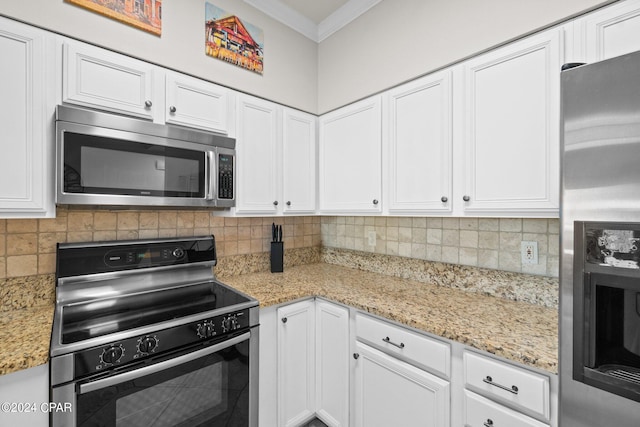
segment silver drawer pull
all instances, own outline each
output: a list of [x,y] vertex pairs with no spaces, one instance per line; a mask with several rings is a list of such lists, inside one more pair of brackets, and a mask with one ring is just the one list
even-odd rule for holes
[[487,419],[487,421],[482,424],[486,427],[493,427],[494,425],[493,420],[489,419]]
[[402,349],[405,347],[405,344],[403,343],[398,344],[391,341],[389,337],[388,336],[384,338],[381,340],[396,347]]
[[513,385],[509,387],[493,382],[493,380],[491,376],[486,376],[482,381],[488,384],[499,388],[505,390],[514,394],[518,394],[518,390],[519,391],[517,386]]

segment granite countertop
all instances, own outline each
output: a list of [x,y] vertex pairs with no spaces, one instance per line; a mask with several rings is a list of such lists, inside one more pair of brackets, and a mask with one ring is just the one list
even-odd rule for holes
[[318,296],[393,320],[405,325],[449,339],[520,363],[556,374],[558,367],[558,314],[557,309],[436,285],[328,264],[319,263],[288,268],[282,273],[256,273],[218,278],[223,282],[257,299],[262,308],[311,296]]
[[0,312],[0,375],[6,374],[41,365],[49,361],[49,352],[54,305],[49,306],[44,305],[29,308]]
[[[474,291],[360,270],[328,263],[318,263],[285,268],[285,273],[253,273],[237,275],[217,275],[221,281],[257,299],[263,308],[307,297],[318,296],[387,318],[412,327],[552,373],[557,373],[558,361],[558,308],[487,295]],[[54,276],[40,276],[30,280],[18,280],[14,283],[5,283],[0,292],[4,305],[0,311],[0,375],[6,374],[48,363],[51,328],[54,308]],[[460,280],[469,278],[463,273]]]

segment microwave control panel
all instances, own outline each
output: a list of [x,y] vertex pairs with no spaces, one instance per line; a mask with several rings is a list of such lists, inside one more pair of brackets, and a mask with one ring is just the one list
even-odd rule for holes
[[234,199],[234,156],[229,154],[218,154],[218,199]]

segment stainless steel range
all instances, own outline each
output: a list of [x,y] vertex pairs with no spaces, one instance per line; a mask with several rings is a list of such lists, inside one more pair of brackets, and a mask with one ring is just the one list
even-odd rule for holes
[[258,426],[258,302],[216,280],[211,268],[217,263],[214,236],[203,237],[110,242],[59,244],[57,251],[56,303],[50,351],[51,401],[72,407],[71,411],[52,414],[51,426]]

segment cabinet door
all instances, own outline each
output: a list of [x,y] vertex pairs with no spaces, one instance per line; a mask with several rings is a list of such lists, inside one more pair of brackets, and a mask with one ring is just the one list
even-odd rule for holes
[[249,213],[272,214],[276,213],[279,197],[277,189],[278,178],[277,173],[280,166],[278,148],[278,107],[272,103],[248,96],[240,96],[238,102],[236,151],[237,155],[238,193],[237,197],[236,212],[241,213]]
[[92,107],[122,114],[152,119],[156,101],[153,91],[153,83],[154,65],[103,49],[75,42],[65,42],[63,51],[64,55],[63,101],[69,103]]
[[[14,409],[11,405],[8,411],[5,409],[0,412],[0,426],[9,426],[49,427],[49,414],[42,406],[48,406],[49,398],[49,363],[5,375],[0,376],[0,402],[21,405]],[[25,410],[17,410],[24,405]]]
[[356,426],[363,427],[412,426],[431,427],[449,427],[450,401],[450,387],[448,382],[361,343],[356,343],[355,363],[354,418]]
[[315,351],[315,333],[314,310],[315,304],[313,300],[308,300],[288,305],[278,309],[278,394],[278,426],[283,427],[296,426],[312,418],[315,412],[314,385]]
[[585,17],[575,22],[580,32],[579,38],[583,41],[586,62],[591,63],[640,50],[640,0],[630,0],[618,3],[585,16]]
[[292,110],[286,109],[283,115],[283,136],[282,140],[283,158],[283,198],[284,204],[283,213],[297,213],[314,212],[316,204],[316,118],[311,115]]
[[331,427],[343,427],[348,426],[349,413],[348,409],[349,397],[349,309],[320,300],[316,301],[316,412],[318,417]]
[[0,18],[0,55],[2,59],[0,70],[0,92],[2,99],[0,106],[0,126],[2,133],[0,140],[0,211],[0,217],[43,217],[55,215],[55,207],[53,203],[53,175],[51,166],[53,157],[53,130],[50,124],[53,109],[51,91],[55,86],[53,67],[53,58],[48,59],[47,52],[53,52],[52,40],[46,32]]
[[375,96],[320,117],[320,154],[319,165],[320,209],[324,212],[381,212],[381,97]]
[[464,92],[464,122],[465,134],[463,148],[464,163],[462,196],[465,212],[504,215],[545,216],[558,215],[559,199],[559,80],[562,55],[560,31],[555,28],[467,61],[462,66],[465,81]]
[[387,120],[389,124],[388,143],[389,190],[389,213],[437,212],[450,212],[452,204],[452,153],[452,132],[451,71],[446,71],[425,77],[390,91],[387,95],[388,105]]
[[166,93],[165,122],[208,130],[223,133],[228,133],[227,113],[228,90],[224,88],[208,82],[175,73],[168,73],[166,77]]

